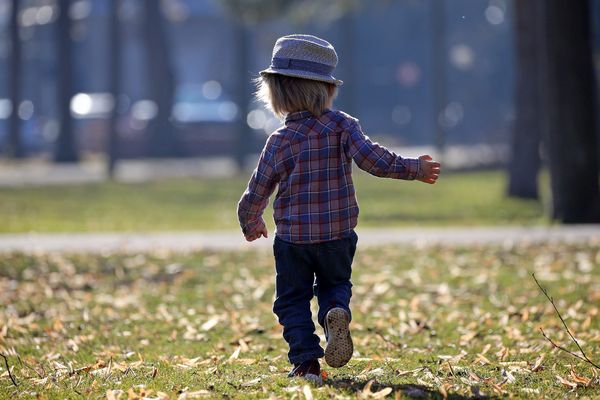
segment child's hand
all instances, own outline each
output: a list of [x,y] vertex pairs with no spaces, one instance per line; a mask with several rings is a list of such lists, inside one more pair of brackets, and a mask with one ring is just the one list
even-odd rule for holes
[[434,184],[437,180],[439,176],[441,167],[440,163],[433,161],[432,157],[428,155],[423,155],[419,157],[421,169],[421,173],[419,175],[416,179],[420,181],[425,183]]
[[250,233],[247,235],[245,235],[246,241],[251,242],[263,236],[268,239],[268,231],[264,222],[261,217],[261,219],[255,229],[254,232]]

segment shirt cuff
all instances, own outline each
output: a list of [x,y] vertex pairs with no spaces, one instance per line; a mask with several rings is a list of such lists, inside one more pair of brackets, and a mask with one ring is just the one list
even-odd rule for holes
[[404,159],[406,165],[407,171],[406,179],[409,180],[414,180],[423,176],[423,172],[421,168],[421,163],[419,159]]
[[261,220],[261,218],[257,218],[253,220],[248,222],[240,228],[242,228],[242,233],[246,236],[254,232],[258,224]]

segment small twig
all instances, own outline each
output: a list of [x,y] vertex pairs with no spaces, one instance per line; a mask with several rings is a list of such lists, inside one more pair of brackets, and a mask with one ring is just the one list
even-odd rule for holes
[[113,360],[112,355],[109,360],[108,370],[104,376],[103,382],[105,382],[107,381],[109,377],[112,372]]
[[378,336],[386,343],[391,345],[396,348],[402,349],[402,345],[399,344],[387,338],[379,331],[378,330],[374,330],[374,333]]
[[452,375],[452,376],[456,378],[456,376],[454,372],[453,368],[450,362],[448,360],[447,363],[449,367],[450,371]]
[[29,365],[25,362],[22,362],[20,357],[18,356],[19,361],[20,359],[21,365],[30,370],[34,372],[38,375],[40,379],[44,378],[41,373],[34,368]]
[[9,376],[12,382],[15,387],[18,387],[18,385],[16,381],[11,372],[7,357],[4,354],[0,353],[0,355],[4,360]]
[[76,389],[80,384],[83,378],[82,374],[81,376],[80,374],[78,380],[76,384],[73,388],[74,391],[81,395]]
[[576,357],[582,360],[587,362],[596,368],[600,370],[600,366],[591,361],[586,354],[580,345],[577,340],[571,332],[555,304],[553,297],[550,296],[545,288],[543,288],[535,276],[535,273],[532,273],[532,276],[537,285],[545,296],[549,301],[553,307],[558,317],[562,323],[572,340],[576,345],[583,357],[576,354],[558,345],[549,338],[544,332],[542,328],[540,328],[542,334],[554,347],[564,351],[571,355]]

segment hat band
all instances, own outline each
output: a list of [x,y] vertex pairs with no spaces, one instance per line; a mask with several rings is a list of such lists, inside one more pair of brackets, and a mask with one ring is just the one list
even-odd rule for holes
[[310,72],[327,75],[331,75],[335,67],[328,65],[316,62],[306,60],[286,58],[281,58],[277,57],[272,59],[271,68],[282,69],[302,70],[308,72]]

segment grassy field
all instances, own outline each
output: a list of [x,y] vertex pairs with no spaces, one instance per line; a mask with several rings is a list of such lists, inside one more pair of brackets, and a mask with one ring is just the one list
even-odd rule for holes
[[540,334],[540,327],[559,344],[576,351],[547,300],[542,296],[531,276],[533,272],[554,297],[560,310],[589,357],[600,363],[600,247],[598,243],[456,248],[448,247],[425,248],[391,247],[359,249],[354,265],[353,332],[356,350],[353,360],[342,369],[325,368],[327,376],[321,388],[300,379],[287,379],[286,347],[271,309],[274,277],[270,252],[206,252],[184,255],[166,253],[98,256],[82,255],[1,256],[0,264],[0,348],[12,372],[11,377],[0,358],[0,398],[110,399],[275,398],[437,398],[599,398],[598,373],[587,364],[553,348]]
[[[160,181],[141,184],[125,184],[107,183],[60,187],[48,187],[0,189],[0,232],[138,231],[228,229],[237,229],[236,204],[246,185],[248,176],[219,180],[204,180],[184,179]],[[505,178],[502,172],[445,174],[434,187],[421,183],[379,179],[358,171],[354,174],[361,209],[360,226],[461,225],[536,224],[546,223],[542,204],[534,201],[524,201],[504,198]],[[270,209],[265,213],[267,222],[272,226]]]

